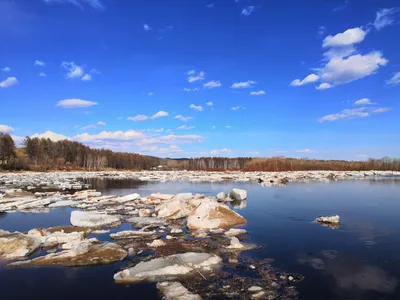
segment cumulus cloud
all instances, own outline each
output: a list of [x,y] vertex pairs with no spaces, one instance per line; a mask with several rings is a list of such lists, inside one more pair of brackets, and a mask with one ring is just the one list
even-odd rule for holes
[[174,117],[174,119],[178,119],[185,122],[190,120],[193,118],[189,117],[185,117],[182,115],[178,115]]
[[116,132],[105,131],[99,132],[101,133],[90,135],[92,134],[85,133],[78,135],[77,134],[74,138],[80,141],[86,142],[91,141],[112,140],[134,140],[143,138],[146,136],[141,132],[133,130],[129,130],[127,131],[114,131]]
[[46,65],[45,62],[39,60],[35,60],[34,62],[34,66],[40,66],[44,67]]
[[327,115],[323,117],[318,120],[320,122],[335,121],[343,119],[348,119],[363,118],[368,117],[374,114],[378,114],[386,112],[391,109],[386,107],[379,108],[375,108],[361,107],[359,108],[342,110],[341,112],[334,114]]
[[192,126],[182,125],[178,127],[177,128],[177,129],[182,130],[190,130],[195,128],[195,126]]
[[213,106],[213,102],[210,101],[205,104],[208,106]]
[[100,0],[44,0],[44,2],[49,3],[57,3],[70,4],[74,5],[82,10],[83,10],[85,5],[87,5],[94,9],[99,10],[103,10],[106,8],[105,7]]
[[330,35],[325,38],[322,45],[324,48],[329,47],[340,47],[352,45],[359,43],[363,41],[367,33],[366,31],[359,27],[355,28],[352,28],[347,30],[342,33],[339,33],[334,36]]
[[166,117],[170,114],[169,113],[164,111],[160,111],[158,112],[152,116],[151,115],[151,119],[155,119],[161,117]]
[[31,137],[34,138],[43,138],[47,139],[47,138],[53,141],[69,140],[70,138],[64,135],[56,133],[52,131],[47,131],[45,132],[40,134],[38,133],[33,134]]
[[255,6],[250,5],[242,9],[242,15],[247,16],[251,15],[255,10]]
[[192,104],[188,107],[196,111],[203,111],[203,107],[202,106],[198,106],[194,104]]
[[66,100],[62,100],[58,101],[57,106],[64,108],[84,108],[93,106],[98,104],[98,103],[91,101],[84,100],[80,99],[64,99]]
[[323,90],[328,89],[332,87],[332,85],[328,83],[322,83],[315,88],[318,90]]
[[77,65],[76,63],[72,62],[62,62],[61,67],[66,70],[66,78],[79,78],[83,76],[84,74],[84,72],[83,67]]
[[86,74],[80,79],[83,81],[91,81],[92,79],[92,75],[88,74]]
[[242,82],[236,82],[232,84],[231,88],[238,89],[249,88],[258,83],[255,81],[248,80],[250,81]]
[[144,31],[149,31],[153,29],[148,25],[148,24],[144,24],[143,27]]
[[395,15],[399,10],[395,8],[386,8],[379,10],[376,14],[376,18],[373,24],[376,29],[380,30],[387,26],[392,25],[395,21]]
[[137,115],[134,117],[128,117],[127,120],[138,122],[147,120],[148,118],[148,116],[144,115],[139,115],[141,114]]
[[315,74],[311,74],[307,76],[302,80],[298,79],[293,80],[290,85],[293,86],[301,86],[306,84],[311,83],[318,81],[319,77]]
[[391,79],[386,82],[389,85],[396,85],[400,84],[400,72],[396,72],[398,73],[395,73]]
[[198,91],[201,89],[197,88],[184,88],[183,91],[188,92],[193,92]]
[[354,102],[354,105],[371,105],[376,103],[371,102],[371,100],[367,98],[363,98]]
[[10,72],[11,70],[11,68],[9,67],[6,67],[2,68],[2,71],[5,72]]
[[188,77],[187,80],[190,83],[195,83],[193,82],[204,80],[205,74],[203,71],[198,72],[195,70],[191,70],[187,72]]
[[0,132],[7,133],[13,132],[14,130],[11,126],[5,125],[0,124]]
[[14,77],[9,77],[3,81],[0,81],[0,88],[5,88],[10,87],[19,83],[17,79]]
[[222,86],[221,82],[219,81],[210,81],[204,84],[205,89],[206,88],[216,88]]
[[250,95],[254,96],[258,96],[265,95],[265,91],[261,90],[259,91],[254,91],[250,92]]

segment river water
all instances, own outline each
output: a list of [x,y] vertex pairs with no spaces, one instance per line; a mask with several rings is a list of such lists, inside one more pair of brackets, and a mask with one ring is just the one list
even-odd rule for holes
[[[94,188],[106,194],[124,195],[136,192],[144,196],[155,192],[170,193],[192,192],[215,196],[220,191],[228,192],[234,187],[247,189],[248,193],[248,200],[240,203],[232,203],[233,208],[248,220],[248,224],[243,227],[249,232],[249,242],[260,245],[261,249],[241,253],[252,258],[274,258],[273,266],[285,272],[302,274],[305,279],[297,284],[301,299],[321,300],[340,299],[400,299],[400,180],[390,179],[310,183],[292,183],[283,187],[263,187],[257,184],[228,182],[220,183],[158,182],[139,182],[131,180],[93,179],[89,181]],[[154,284],[119,285],[114,283],[113,277],[127,262],[122,262],[112,265],[81,268],[24,268],[10,269],[4,267],[5,263],[0,262],[0,291],[1,299],[88,299],[160,299]],[[69,225],[70,208],[53,209],[50,213],[34,214],[15,213],[0,215],[0,229],[12,231],[24,231],[34,228],[61,225]],[[321,226],[313,221],[318,215],[341,215],[341,224],[337,230]],[[97,236],[103,240],[109,240],[109,234]],[[123,230],[131,227],[127,224],[122,224]]]

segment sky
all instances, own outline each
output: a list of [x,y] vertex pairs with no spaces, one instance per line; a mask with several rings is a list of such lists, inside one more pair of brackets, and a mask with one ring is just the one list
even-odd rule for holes
[[399,103],[400,99],[400,41],[400,9],[400,3],[395,0],[136,0],[0,0],[0,131],[10,133],[20,146],[25,136],[75,140],[94,147],[166,157],[235,156],[281,156],[302,158],[363,160],[369,158],[400,157]]

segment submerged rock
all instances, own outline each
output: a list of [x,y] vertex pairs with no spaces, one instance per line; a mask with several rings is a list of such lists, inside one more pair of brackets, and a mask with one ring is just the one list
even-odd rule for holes
[[0,231],[0,260],[8,260],[19,259],[24,257],[30,254],[40,247],[41,243],[41,240],[18,232],[11,233],[4,231]]
[[187,225],[189,229],[212,229],[221,228],[226,229],[235,226],[243,225],[247,223],[246,219],[231,209],[227,205],[220,204],[214,201],[202,201],[195,210],[193,214],[188,217],[187,221]]
[[8,265],[12,267],[21,266],[35,266],[33,265],[42,266],[64,266],[68,267],[109,264],[122,260],[127,256],[127,252],[118,245],[113,243],[103,243],[97,244],[88,242],[76,243],[71,249],[55,253],[50,254],[25,261],[12,263]]
[[317,218],[316,221],[320,223],[327,224],[339,224],[340,222],[340,218],[337,214],[336,216],[322,216]]
[[248,199],[247,198],[247,191],[243,189],[238,189],[234,188],[231,192],[230,194],[230,198],[232,198],[234,200],[240,201]]
[[95,227],[110,226],[119,225],[121,222],[119,217],[103,214],[99,212],[74,211],[71,214],[70,220],[72,225],[76,226],[87,227]]
[[121,283],[134,282],[149,281],[172,280],[180,278],[200,272],[208,272],[213,270],[221,264],[222,260],[219,256],[206,253],[200,253],[188,252],[188,253],[172,255],[164,258],[157,258],[146,262],[142,262],[136,265],[135,267],[124,270],[114,275],[115,281]]
[[203,299],[197,294],[194,294],[188,291],[181,283],[177,282],[159,282],[161,283],[157,283],[157,287],[160,291],[163,296],[163,300],[199,300]]

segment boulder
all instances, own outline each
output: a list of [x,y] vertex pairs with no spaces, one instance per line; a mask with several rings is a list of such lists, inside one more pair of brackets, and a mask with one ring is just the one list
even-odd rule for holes
[[1,231],[0,236],[0,260],[10,260],[23,258],[33,252],[41,246],[41,240],[18,232],[10,233],[5,231]]
[[139,209],[139,217],[151,217],[153,213],[153,210],[151,209]]
[[231,192],[230,194],[230,198],[232,198],[234,200],[240,201],[248,199],[247,198],[247,192],[246,190],[234,188]]
[[86,227],[93,227],[112,226],[119,225],[121,222],[119,216],[113,216],[93,211],[88,212],[84,211],[72,211],[70,219],[71,224],[75,226]]
[[221,192],[217,194],[217,200],[221,202],[225,201],[225,200],[227,197],[226,193],[222,192]]
[[162,218],[172,220],[184,218],[191,214],[192,208],[189,203],[188,199],[177,197],[179,198],[174,198],[171,200],[163,202],[163,203],[156,207],[156,211],[159,218]]
[[187,227],[192,230],[195,229],[212,229],[221,228],[226,229],[235,226],[243,225],[247,223],[246,219],[231,209],[227,205],[220,204],[214,201],[202,201],[192,214],[188,217],[187,222]]
[[163,300],[199,300],[203,299],[197,294],[194,294],[188,291],[181,283],[177,282],[159,282],[161,283],[157,283],[157,287],[163,296]]
[[50,254],[25,261],[12,263],[7,266],[11,267],[31,265],[34,266],[60,266],[73,267],[80,266],[99,265],[110,264],[122,260],[127,256],[127,252],[119,245],[112,243],[92,243],[83,241],[83,242],[74,244],[72,248],[68,250],[64,250],[60,252]]
[[159,239],[157,240],[155,240],[151,243],[146,244],[150,247],[155,248],[165,246],[166,244],[165,242]]
[[337,214],[336,216],[322,216],[317,218],[316,221],[320,223],[327,224],[339,224],[340,222],[340,218]]
[[162,280],[173,280],[184,277],[189,275],[212,271],[220,265],[223,260],[218,256],[206,253],[200,253],[188,252],[188,253],[172,255],[162,258],[158,258],[145,262],[141,262],[134,267],[119,272],[114,275],[114,279],[116,282],[123,283],[147,281],[156,282]]

